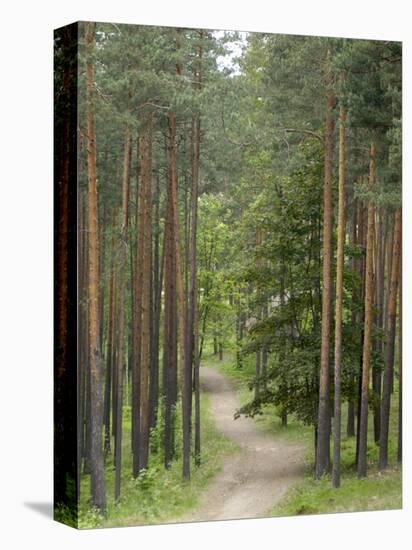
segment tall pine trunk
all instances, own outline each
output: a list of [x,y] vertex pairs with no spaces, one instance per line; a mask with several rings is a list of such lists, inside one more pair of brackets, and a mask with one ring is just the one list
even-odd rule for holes
[[335,324],[335,348],[334,352],[335,356],[334,391],[334,451],[332,475],[332,483],[333,487],[340,487],[340,461],[341,439],[341,373],[342,351],[342,320],[343,298],[343,281],[344,259],[345,229],[345,121],[346,115],[344,106],[340,105],[339,130],[339,192],[338,215],[338,231],[337,254],[336,283]]
[[398,333],[398,351],[399,373],[399,390],[398,415],[398,431],[397,454],[397,458],[398,462],[402,462],[402,436],[403,420],[402,416],[403,414],[402,410],[403,402],[403,392],[402,353],[402,251],[400,257],[399,280],[399,310]]
[[115,302],[115,260],[116,242],[117,220],[117,209],[116,205],[113,209],[112,229],[111,252],[109,290],[109,302],[107,332],[107,346],[106,369],[104,396],[104,415],[103,420],[105,429],[104,434],[104,441],[105,457],[110,451],[110,416],[111,394],[112,378],[114,359],[114,345],[113,347],[115,320],[114,310]]
[[399,278],[401,247],[402,221],[401,209],[398,209],[395,213],[394,233],[393,240],[390,281],[387,314],[387,320],[385,340],[385,365],[383,379],[381,410],[381,429],[379,451],[379,469],[385,469],[388,464],[388,448],[389,428],[390,406],[393,373],[396,317],[396,307]]
[[[385,261],[383,231],[383,221],[382,208],[379,208],[378,215],[376,233],[376,321],[376,325],[379,330],[383,330],[383,315],[384,293],[384,279]],[[374,407],[374,440],[378,444],[380,436],[380,411],[381,389],[381,369],[379,364],[375,364],[373,368],[373,377]],[[379,333],[376,335],[374,349],[376,354],[382,355],[382,339]]]
[[333,202],[332,193],[333,132],[334,126],[333,116],[334,98],[332,87],[333,81],[330,57],[330,52],[328,51],[326,63],[326,78],[327,96],[324,143],[324,202],[323,225],[323,281],[322,304],[321,351],[319,386],[319,398],[317,432],[316,467],[315,474],[317,479],[328,472],[330,467],[330,382],[329,371],[331,308],[332,280],[331,267],[331,250]]
[[150,115],[141,132],[141,142],[139,148],[141,152],[141,184],[144,188],[144,205],[141,210],[144,216],[143,253],[141,260],[143,264],[143,286],[142,309],[142,323],[140,383],[140,448],[139,469],[147,469],[148,465],[149,443],[149,385],[150,351],[151,307],[151,260],[152,228],[152,119]]
[[116,389],[116,413],[115,436],[115,490],[114,497],[117,501],[120,496],[122,453],[122,440],[123,384],[123,374],[125,362],[125,324],[126,278],[127,252],[127,232],[129,181],[130,151],[131,143],[130,130],[127,126],[125,136],[124,157],[124,161],[122,183],[122,208],[121,229],[119,257],[119,305],[118,336],[119,340]]
[[[199,174],[200,140],[200,116],[197,112],[192,119],[191,153],[192,159],[191,219],[189,266],[190,278],[190,285],[188,305],[188,313],[185,337],[185,362],[183,394],[183,478],[190,479],[190,451],[191,429],[192,399],[192,386],[194,386],[195,396],[195,462],[198,466],[200,462],[200,384],[198,350],[198,300],[197,277],[197,234]],[[199,67],[201,62],[202,51],[199,47]],[[199,68],[198,79],[200,89],[201,76]]]
[[144,217],[145,191],[144,180],[142,176],[142,150],[141,152],[142,140],[139,135],[138,148],[138,161],[136,213],[136,226],[137,234],[136,241],[134,295],[134,301],[133,305],[134,309],[133,343],[132,356],[133,360],[132,369],[132,427],[133,477],[137,477],[140,470],[140,428],[141,406],[140,400],[141,392],[141,372],[142,316],[143,278],[144,231]]
[[[363,346],[362,373],[361,398],[359,432],[359,447],[357,465],[358,477],[365,477],[367,472],[367,446],[368,424],[369,377],[372,346],[373,303],[374,287],[374,274],[373,269],[374,257],[374,223],[375,214],[373,202],[370,201],[368,207],[367,238],[366,254],[365,277],[364,325]],[[375,183],[375,145],[372,143],[370,153],[370,167],[369,184],[371,188]]]
[[177,184],[176,161],[176,119],[173,111],[168,112],[168,149],[167,153],[168,161],[167,186],[167,207],[165,230],[165,289],[164,338],[163,371],[163,388],[165,405],[164,418],[165,426],[164,433],[165,467],[170,468],[174,453],[174,411],[177,399],[177,317],[178,313],[177,292],[178,281],[177,266],[177,260],[178,240],[176,234],[177,222]]
[[[353,437],[355,434],[355,397],[356,377],[354,372],[350,373],[349,386],[349,390],[350,394],[348,400],[347,427],[347,437]],[[351,244],[355,246],[358,242],[357,234],[358,216],[357,200],[355,197],[353,201],[353,206],[351,236]],[[352,326],[355,326],[357,318],[356,307],[356,291],[354,287],[352,293],[351,302],[351,320]],[[358,261],[356,258],[351,258],[351,271],[356,274]]]
[[150,429],[156,428],[157,422],[157,418],[159,394],[159,354],[160,332],[161,300],[162,276],[162,270],[160,266],[164,264],[160,258],[160,182],[158,174],[157,176],[153,200],[154,218],[153,230],[154,234],[153,251],[152,255],[153,259],[152,292],[153,299],[152,310],[152,326],[150,376],[149,397],[149,421]]
[[88,272],[89,290],[88,312],[89,316],[89,361],[90,383],[90,457],[91,479],[91,497],[92,505],[101,510],[105,510],[106,504],[103,454],[102,441],[102,423],[103,419],[102,400],[102,381],[99,333],[99,260],[98,237],[98,200],[96,166],[96,142],[94,116],[94,77],[93,58],[95,46],[95,23],[89,22],[86,26],[85,36],[87,51],[86,71],[87,115],[87,137],[88,201],[89,258]]

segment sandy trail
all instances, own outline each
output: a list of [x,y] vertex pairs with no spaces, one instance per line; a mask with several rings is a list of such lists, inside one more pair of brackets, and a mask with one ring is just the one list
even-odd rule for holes
[[230,382],[224,375],[209,367],[201,367],[201,388],[210,395],[211,407],[217,427],[220,431],[240,445],[240,451],[226,458],[222,468],[201,498],[198,507],[180,521],[197,521],[208,520],[265,517],[273,506],[291,486],[302,477],[304,468],[304,445],[286,441],[282,438],[277,438],[270,434],[261,432],[257,429],[252,419],[242,417],[234,421],[234,412],[240,405]]

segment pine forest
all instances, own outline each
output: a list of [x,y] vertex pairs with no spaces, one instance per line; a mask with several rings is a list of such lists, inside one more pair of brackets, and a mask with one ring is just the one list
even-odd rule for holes
[[[72,474],[60,476],[56,518],[81,528],[401,508],[402,414],[402,163],[401,158],[402,46],[399,42],[85,22],[65,27],[55,32],[55,72],[56,170],[62,200],[70,173],[68,155],[74,156],[77,186],[76,311],[78,321],[76,410],[72,420],[76,446]],[[74,93],[77,120],[74,126],[64,114]],[[59,285],[71,285],[64,267],[57,275]],[[57,425],[54,432],[58,446],[65,436]],[[65,247],[64,231],[56,244]]]

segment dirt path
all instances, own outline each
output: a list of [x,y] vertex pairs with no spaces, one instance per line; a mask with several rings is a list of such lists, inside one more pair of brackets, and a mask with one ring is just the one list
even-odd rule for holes
[[303,445],[286,441],[282,438],[276,438],[270,434],[261,432],[257,429],[252,419],[242,417],[234,421],[233,414],[240,405],[230,381],[223,375],[210,367],[201,367],[201,388],[210,394],[211,406],[217,427],[220,431],[240,445],[241,450],[227,458],[222,469],[200,500],[198,507],[186,516],[182,521],[195,521],[225,519],[265,517],[273,506],[293,483],[302,478],[304,465],[303,457],[304,451]]

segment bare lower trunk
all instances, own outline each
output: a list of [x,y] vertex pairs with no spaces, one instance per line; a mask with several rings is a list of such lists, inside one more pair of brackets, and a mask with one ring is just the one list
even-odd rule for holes
[[109,307],[108,314],[107,337],[106,377],[105,379],[104,402],[104,425],[105,429],[104,436],[104,443],[105,457],[110,451],[110,415],[111,393],[114,351],[113,341],[115,321],[114,309],[115,293],[115,270],[114,261],[116,245],[115,235],[117,227],[117,208],[113,207],[112,233],[110,270],[109,293]]
[[261,353],[259,349],[255,354],[255,383],[254,394],[254,398],[256,401],[260,399],[260,388],[261,366]]
[[87,51],[86,74],[87,100],[87,129],[88,203],[89,258],[89,343],[91,431],[90,440],[91,494],[92,505],[101,510],[105,510],[106,504],[102,439],[102,424],[103,420],[102,401],[102,379],[99,335],[100,331],[99,322],[99,279],[98,218],[98,201],[96,167],[96,149],[94,117],[94,95],[93,91],[94,81],[93,55],[95,46],[95,23],[86,23],[86,41]]
[[119,341],[118,356],[118,362],[116,388],[116,414],[115,437],[115,486],[114,497],[116,501],[120,498],[121,480],[122,452],[123,390],[123,374],[125,362],[125,322],[126,278],[127,248],[127,230],[128,208],[129,180],[130,150],[131,143],[130,130],[126,127],[125,138],[122,189],[122,203],[121,232],[119,256],[119,309],[118,332]]
[[399,278],[401,247],[402,218],[400,209],[398,209],[395,214],[394,232],[389,291],[385,345],[385,366],[383,380],[381,411],[381,433],[379,451],[379,469],[385,469],[388,464],[388,448],[389,426],[390,406],[394,358],[395,331],[396,325],[396,307]]
[[[370,201],[368,208],[367,237],[365,287],[365,311],[363,349],[361,401],[359,432],[359,447],[357,469],[358,477],[365,477],[367,472],[367,444],[368,422],[369,379],[370,364],[372,347],[373,301],[374,276],[373,265],[374,233],[374,220],[375,214],[373,205]],[[369,184],[372,188],[375,182],[375,145],[372,143],[370,154],[370,169]]]
[[338,222],[337,261],[336,276],[336,293],[335,316],[335,363],[334,386],[334,453],[332,475],[332,483],[333,487],[340,487],[340,460],[341,438],[341,373],[342,351],[342,321],[343,299],[343,281],[344,259],[345,229],[345,120],[346,116],[345,109],[342,105],[340,111],[339,144],[339,189]]
[[402,416],[402,409],[403,401],[402,397],[403,390],[402,386],[403,382],[402,363],[402,254],[400,259],[399,282],[399,310],[398,333],[398,350],[399,372],[399,391],[398,414],[398,431],[397,454],[397,458],[398,462],[402,462],[402,427],[403,421]]
[[324,209],[323,232],[323,281],[322,306],[321,353],[319,385],[318,430],[316,457],[316,477],[319,478],[330,470],[330,399],[329,395],[330,389],[329,371],[331,308],[332,278],[331,273],[331,248],[332,226],[332,210],[333,206],[332,189],[333,132],[334,125],[333,118],[334,97],[332,90],[332,74],[330,64],[330,52],[328,52],[326,67],[327,74],[326,78],[328,91],[326,110],[324,146]]
[[[378,219],[376,231],[376,320],[376,325],[378,329],[383,330],[383,324],[384,277],[385,261],[383,231],[383,224],[382,207],[378,212]],[[373,368],[373,381],[374,403],[374,437],[375,443],[379,443],[380,433],[380,411],[381,389],[381,370],[380,365],[375,364]],[[374,349],[376,354],[382,355],[382,337],[378,334],[375,338],[375,342]]]
[[140,404],[141,408],[140,419],[140,448],[139,469],[147,469],[148,465],[149,439],[149,397],[148,392],[149,388],[150,350],[151,304],[151,252],[152,230],[152,118],[150,118],[141,133],[141,143],[139,147],[142,155],[141,160],[141,183],[144,187],[144,209],[142,209],[144,215],[143,254],[141,261],[143,261],[143,286],[142,309],[142,337],[141,366],[140,373],[141,377],[140,386]]

